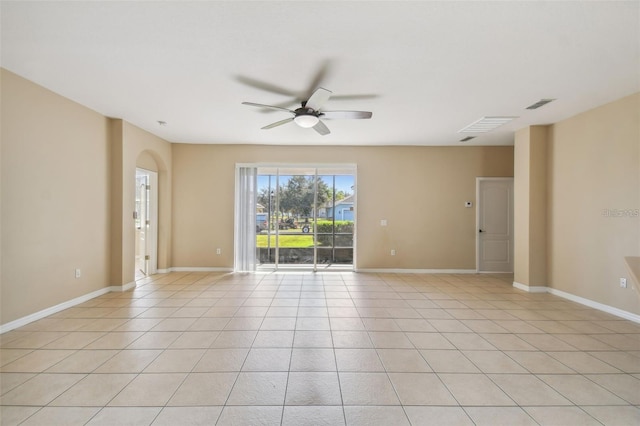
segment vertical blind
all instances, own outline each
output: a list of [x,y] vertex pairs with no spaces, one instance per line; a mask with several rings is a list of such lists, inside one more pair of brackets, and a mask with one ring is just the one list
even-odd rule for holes
[[256,248],[255,244],[256,234],[256,203],[257,181],[257,168],[253,167],[237,167],[236,169],[235,230],[234,240],[235,244],[235,251],[234,270],[237,272],[244,272],[255,271],[256,267]]

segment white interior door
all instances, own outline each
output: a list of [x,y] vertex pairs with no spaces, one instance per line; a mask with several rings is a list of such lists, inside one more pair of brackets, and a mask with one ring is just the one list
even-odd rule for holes
[[148,272],[147,235],[147,229],[149,225],[149,221],[147,216],[148,208],[148,176],[145,174],[136,174],[136,212],[135,216],[136,236],[135,258],[136,268],[136,276],[141,275],[146,276]]
[[477,268],[479,272],[513,272],[513,178],[477,178]]
[[135,256],[136,278],[156,273],[157,267],[157,173],[142,169],[136,169],[136,176],[135,224],[136,228],[135,249]]

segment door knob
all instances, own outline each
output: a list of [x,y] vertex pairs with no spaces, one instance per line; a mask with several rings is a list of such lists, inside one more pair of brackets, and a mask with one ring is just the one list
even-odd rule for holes
[[481,229],[478,231],[481,233],[484,231]]

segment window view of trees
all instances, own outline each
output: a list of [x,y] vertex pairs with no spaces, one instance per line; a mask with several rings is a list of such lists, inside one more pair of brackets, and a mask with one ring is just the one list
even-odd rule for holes
[[[279,187],[279,208],[281,212],[288,212],[296,216],[312,217],[314,198],[314,176],[307,176],[297,175],[289,178],[284,185]],[[318,179],[318,189],[316,209],[330,198],[332,192],[328,185],[322,179]],[[265,207],[269,205],[269,197],[273,196],[272,191],[267,187],[262,187],[259,192],[257,202]],[[273,203],[273,197],[270,201]]]
[[277,255],[279,264],[314,264],[314,260],[319,264],[351,264],[353,260],[354,202],[354,175],[312,175],[308,174],[276,175],[258,173],[256,246],[261,263],[274,263]]

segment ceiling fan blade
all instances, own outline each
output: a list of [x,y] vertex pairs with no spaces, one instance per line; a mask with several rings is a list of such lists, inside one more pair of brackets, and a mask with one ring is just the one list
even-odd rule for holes
[[[270,106],[281,108],[293,107],[296,108],[300,107],[300,103],[301,103],[303,99],[299,97],[297,98],[286,101],[275,103]],[[274,111],[264,110],[262,111],[269,113]],[[293,110],[289,110],[290,112]]]
[[264,108],[280,110],[288,112],[295,114],[296,113],[292,110],[285,108],[277,106],[261,104],[249,102],[242,102],[242,104],[252,106]]
[[372,116],[372,112],[364,111],[325,111],[321,112],[322,119],[370,119]]
[[312,128],[315,130],[321,135],[325,135],[330,134],[330,130],[328,128],[322,121],[318,121],[318,123]]
[[375,94],[354,94],[350,95],[334,95],[330,98],[333,100],[355,100],[370,99],[374,99],[379,97],[379,95]]
[[288,123],[294,120],[294,119],[295,118],[291,117],[268,125],[261,128],[262,129],[269,129],[280,126],[284,124]]
[[327,59],[323,61],[320,67],[313,77],[311,81],[305,94],[305,99],[309,99],[312,96],[313,92],[325,82],[331,66],[331,60]]
[[299,97],[299,93],[294,91],[289,90],[285,88],[255,79],[239,75],[236,76],[236,80],[246,85],[262,90],[269,92],[287,96]]
[[329,98],[331,96],[332,92],[326,89],[320,87],[315,91],[307,101],[305,105],[306,108],[310,108],[316,111],[320,109]]

